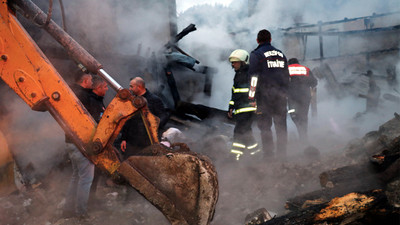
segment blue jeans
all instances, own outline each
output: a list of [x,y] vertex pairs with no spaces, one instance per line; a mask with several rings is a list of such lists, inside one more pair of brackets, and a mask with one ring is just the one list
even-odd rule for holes
[[78,149],[74,144],[67,143],[67,149],[68,155],[71,161],[73,174],[70,181],[66,197],[65,211],[69,211],[74,212],[79,216],[87,213],[87,205],[90,192],[90,188],[94,177],[94,171],[95,167],[93,163],[88,160]]

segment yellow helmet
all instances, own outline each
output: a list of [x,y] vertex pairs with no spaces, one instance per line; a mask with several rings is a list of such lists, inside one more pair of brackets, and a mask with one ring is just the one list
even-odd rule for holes
[[236,49],[238,50],[235,50],[230,54],[229,59],[230,62],[241,61],[246,62],[244,63],[249,64],[249,54],[246,50],[240,49]]

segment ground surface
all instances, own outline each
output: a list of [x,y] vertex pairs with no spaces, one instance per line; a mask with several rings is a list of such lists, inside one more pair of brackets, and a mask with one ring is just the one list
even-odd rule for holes
[[[304,145],[300,145],[289,133],[289,156],[286,161],[275,160],[267,162],[259,156],[237,162],[229,160],[227,156],[229,151],[231,126],[224,124],[228,127],[218,127],[226,132],[224,134],[212,132],[208,129],[194,128],[199,132],[196,139],[189,136],[186,140],[193,151],[209,155],[213,160],[218,173],[219,187],[219,197],[212,225],[243,224],[247,215],[261,208],[265,208],[272,214],[282,215],[286,213],[284,206],[287,199],[316,190],[320,189],[318,174],[327,170],[355,163],[354,159],[345,156],[345,150],[348,140],[333,133],[321,132],[312,134],[313,143],[320,150],[320,154],[304,153]],[[119,185],[108,185],[105,177],[100,181],[96,195],[97,202],[89,205],[89,213],[91,218],[87,221],[82,221],[75,218],[61,218],[61,211],[65,190],[68,184],[70,173],[68,165],[62,169],[56,168],[48,175],[40,179],[37,186],[31,192],[22,191],[15,194],[0,198],[0,225],[67,225],[78,224],[111,225],[118,224],[122,225],[151,224],[164,225],[170,224],[161,213],[145,199],[130,187]],[[190,130],[183,130],[184,133]]]
[[[273,213],[281,215],[285,213],[284,207],[286,199],[313,190],[320,189],[318,177],[319,173],[332,167],[337,167],[350,162],[341,158],[324,155],[318,160],[307,159],[303,154],[293,156],[286,162],[275,161],[267,162],[257,159],[250,159],[245,162],[234,162],[228,161],[216,162],[219,181],[219,197],[214,218],[212,224],[244,224],[244,220],[247,214],[251,213],[260,208],[264,208]],[[48,225],[93,224],[103,225],[116,224],[169,224],[162,214],[145,199],[130,187],[118,185],[107,185],[105,177],[100,181],[96,195],[98,199],[97,203],[89,205],[89,213],[92,218],[87,221],[82,221],[75,218],[61,218],[61,209],[66,186],[68,182],[69,168],[62,170],[54,170],[40,185],[30,192],[21,192],[0,199],[0,224],[6,224],[15,225],[19,224],[32,225],[44,224]]]

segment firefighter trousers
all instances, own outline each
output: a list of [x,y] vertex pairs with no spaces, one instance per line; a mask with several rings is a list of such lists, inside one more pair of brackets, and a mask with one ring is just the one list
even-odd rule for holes
[[253,121],[255,117],[255,113],[253,112],[243,112],[245,113],[241,113],[234,115],[235,123],[235,127],[233,133],[233,142],[232,149],[231,153],[238,154],[246,154],[244,155],[256,153],[254,152],[258,150],[258,145],[253,135],[252,126]]
[[265,157],[270,158],[274,157],[274,146],[272,130],[272,124],[274,124],[276,133],[276,156],[280,158],[285,158],[287,153],[287,120],[286,122],[287,114],[287,100],[285,96],[277,95],[274,99],[269,102],[267,109],[262,112],[257,113],[257,124],[259,129],[261,133],[262,145],[262,149]]
[[241,143],[247,146],[252,145],[256,143],[254,136],[253,137],[252,124],[254,119],[255,113],[253,112],[247,112],[243,113],[237,114],[234,117],[235,121],[235,125],[233,137],[234,141],[236,141]]
[[289,109],[294,109],[294,112],[290,113],[291,118],[294,123],[296,126],[299,135],[299,139],[304,142],[306,143],[308,140],[308,116],[310,101],[310,99],[305,99],[297,100],[289,98],[288,101],[289,105]]

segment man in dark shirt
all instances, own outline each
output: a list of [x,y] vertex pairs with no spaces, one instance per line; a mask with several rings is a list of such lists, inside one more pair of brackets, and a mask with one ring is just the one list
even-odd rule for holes
[[[132,155],[136,155],[144,148],[150,145],[151,143],[141,117],[139,113],[131,117],[125,124],[121,131],[121,150],[123,151],[125,159]],[[135,95],[139,96],[143,96],[147,101],[148,107],[151,113],[156,116],[160,118],[159,130],[167,123],[168,119],[168,114],[163,103],[160,98],[153,94],[148,90],[146,89],[144,80],[140,77],[135,77],[130,81],[130,85],[129,90]]]
[[[93,180],[95,167],[93,163],[84,156],[68,137],[66,137],[66,150],[71,161],[73,173],[69,184],[66,196],[66,203],[64,207],[63,216],[66,217],[78,217],[82,219],[88,218],[87,211],[87,206],[91,185]],[[90,96],[92,92],[92,78],[91,74],[81,73],[77,76],[76,82],[70,87],[86,109],[91,113],[94,111],[91,102]]]
[[[108,86],[105,80],[98,76],[93,76],[92,79],[92,90],[90,94],[91,114],[94,119],[98,124],[105,110],[104,100],[104,96],[105,96],[108,89]],[[97,205],[98,201],[96,197],[97,186],[102,173],[100,169],[96,167],[94,177],[90,191],[89,204],[90,205]]]
[[91,100],[90,101],[93,112],[91,112],[92,117],[94,118],[98,124],[100,120],[102,115],[106,108],[103,101],[104,101],[104,97],[108,89],[108,86],[106,82],[102,78],[98,76],[95,76],[91,79],[93,80],[92,91],[90,95]]

